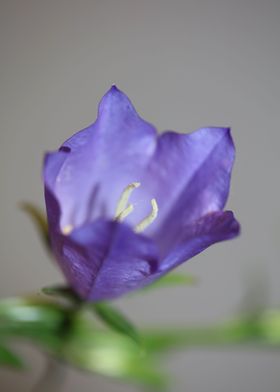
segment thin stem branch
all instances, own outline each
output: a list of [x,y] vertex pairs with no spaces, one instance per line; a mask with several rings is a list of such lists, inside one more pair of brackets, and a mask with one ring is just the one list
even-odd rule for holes
[[45,370],[38,382],[36,383],[31,392],[58,392],[60,389],[65,379],[66,370],[65,366],[57,360],[51,357],[48,357]]
[[280,347],[280,315],[278,311],[267,311],[257,317],[245,318],[245,317],[228,322],[210,326],[202,326],[182,328],[160,329],[153,329],[147,330],[142,333],[147,347],[151,352],[160,352],[175,348],[186,347],[211,347],[240,346],[251,345],[258,347],[265,348]]

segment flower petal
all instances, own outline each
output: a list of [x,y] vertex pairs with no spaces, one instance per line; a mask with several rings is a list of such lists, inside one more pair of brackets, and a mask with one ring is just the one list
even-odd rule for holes
[[83,299],[96,301],[97,300],[111,299],[119,296],[131,290],[134,290],[144,285],[147,277],[154,273],[158,265],[157,252],[155,247],[152,241],[143,236],[135,234],[128,226],[115,222],[98,219],[94,223],[75,229],[70,235],[66,236],[59,234],[52,238],[54,252],[68,282]]
[[189,225],[186,225],[181,234],[177,239],[177,242],[163,261],[160,263],[159,270],[160,275],[167,272],[201,252],[211,245],[218,242],[234,238],[240,233],[240,227],[233,214],[231,211],[218,211],[206,215]]
[[159,206],[159,212],[157,220],[147,232],[167,248],[171,245],[180,233],[184,225],[193,221],[210,212],[222,210],[227,200],[229,189],[231,172],[234,160],[235,152],[229,129],[221,128],[202,128],[190,134],[178,134],[174,132],[166,132],[159,137],[156,151],[147,170],[145,178],[143,182],[150,193],[150,197],[156,198]]
[[61,210],[58,201],[53,192],[58,174],[61,168],[67,157],[67,151],[60,151],[55,153],[49,153],[45,155],[44,162],[43,173],[45,189],[45,196],[46,206],[49,228],[50,231],[59,229],[59,223],[61,214]]
[[96,122],[87,128],[77,133],[64,143],[59,152],[52,154],[47,161],[48,173],[53,165],[53,161],[59,160],[58,155],[62,152],[68,152],[67,156],[52,182],[52,191],[58,200],[62,210],[61,223],[61,228],[69,225],[78,226],[90,222],[99,217],[112,218],[114,214],[119,197],[123,190],[128,184],[139,180],[154,151],[156,144],[156,131],[154,127],[140,118],[126,95],[113,86],[102,99],[100,103]]

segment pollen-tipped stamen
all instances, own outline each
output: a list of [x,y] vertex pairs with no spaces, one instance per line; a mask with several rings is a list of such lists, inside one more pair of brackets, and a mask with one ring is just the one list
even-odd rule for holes
[[156,199],[152,199],[151,202],[152,210],[150,214],[142,220],[139,224],[135,226],[134,231],[137,233],[143,232],[146,228],[152,224],[157,217],[158,213],[158,205],[156,201]]
[[120,222],[124,220],[134,209],[134,206],[131,204],[129,204],[116,218],[115,216],[115,220]]
[[140,186],[140,183],[138,182],[133,182],[126,187],[122,193],[118,202],[115,214],[115,219],[119,220],[118,218],[123,212],[127,207],[127,204],[131,194],[134,189]]

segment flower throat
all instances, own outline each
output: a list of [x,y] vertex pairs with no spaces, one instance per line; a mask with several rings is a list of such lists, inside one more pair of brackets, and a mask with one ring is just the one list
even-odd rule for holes
[[[142,184],[139,182],[133,182],[126,186],[120,196],[115,213],[114,219],[117,221],[122,222],[126,217],[132,213],[134,209],[134,205],[131,203],[129,203],[129,199],[134,189],[138,188]],[[157,217],[158,213],[158,206],[157,202],[155,198],[150,200],[152,209],[150,213],[133,228],[136,233],[141,233],[153,223]],[[62,228],[62,233],[65,235],[69,235],[73,230],[75,226],[69,224]]]

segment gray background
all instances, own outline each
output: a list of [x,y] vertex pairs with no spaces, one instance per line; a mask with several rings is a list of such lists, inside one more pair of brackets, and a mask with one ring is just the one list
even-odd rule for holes
[[[62,276],[46,255],[29,220],[16,206],[19,201],[28,199],[43,206],[42,184],[40,174],[43,151],[54,149],[75,131],[94,121],[98,101],[113,82],[129,95],[141,115],[162,130],[166,129],[187,132],[205,125],[231,126],[237,149],[237,158],[228,207],[233,209],[242,224],[242,236],[237,240],[217,245],[182,266],[180,270],[197,275],[201,283],[195,288],[166,289],[130,299],[121,299],[118,304],[140,325],[156,323],[170,325],[211,322],[232,315],[238,308],[248,285],[248,278],[260,280],[259,289],[251,299],[256,304],[263,301],[272,306],[279,304],[280,199],[279,174],[280,112],[279,107],[280,71],[280,4],[279,0],[137,0],[33,0],[1,0],[0,18],[1,62],[0,169],[1,173],[0,234],[1,276],[0,293],[2,297],[34,291],[42,286],[63,280]],[[230,350],[195,350],[172,355],[166,365],[178,382],[171,388],[175,392],[233,391],[260,392],[278,392],[280,383],[280,360],[276,353]],[[30,347],[21,344],[20,351],[29,357],[31,371],[22,373],[0,370],[0,391],[28,391],[43,369],[43,357]],[[126,386],[71,370],[64,391],[134,391],[134,387]]]

